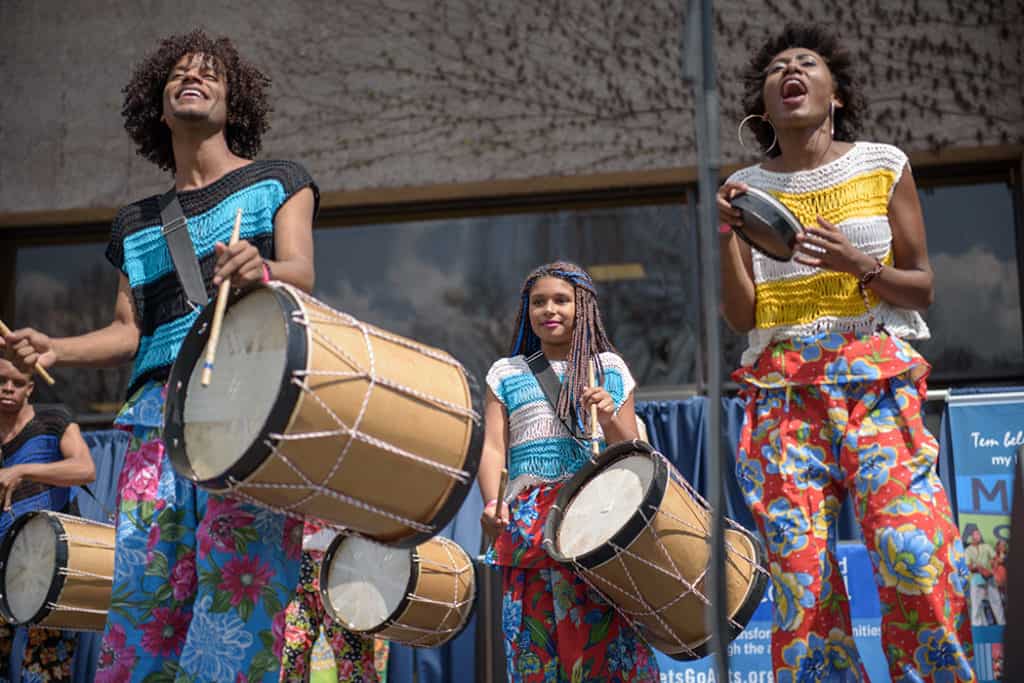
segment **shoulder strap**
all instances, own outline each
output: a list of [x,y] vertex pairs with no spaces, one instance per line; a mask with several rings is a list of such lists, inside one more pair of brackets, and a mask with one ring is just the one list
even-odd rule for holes
[[[562,385],[547,359],[542,350],[539,350],[526,359],[529,367],[537,380],[547,400],[557,415],[558,400]],[[585,437],[578,434],[576,428],[575,407],[571,407],[572,415],[572,423],[568,425],[564,419],[559,419],[572,437],[578,441],[586,441]]]
[[165,238],[179,281],[186,296],[193,306],[205,306],[209,300],[192,241],[187,228],[187,223],[174,186],[168,192],[161,196],[159,202],[162,225],[162,233]]

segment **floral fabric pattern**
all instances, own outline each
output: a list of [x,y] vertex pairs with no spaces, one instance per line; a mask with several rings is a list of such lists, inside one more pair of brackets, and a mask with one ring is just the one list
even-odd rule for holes
[[972,643],[964,595],[966,576],[963,548],[946,495],[934,470],[939,447],[920,417],[928,364],[906,343],[882,333],[865,337],[831,334],[784,341],[767,348],[753,368],[742,368],[733,376],[743,385],[747,406],[737,459],[737,477],[766,542],[775,597],[772,657],[777,682],[868,681],[853,641],[848,599],[836,558],[836,523],[842,499],[849,494],[871,558],[883,612],[882,637],[893,681],[960,683],[976,680],[970,665]]
[[508,674],[510,683],[596,683],[659,682],[660,676],[653,651],[603,598],[572,572],[559,566],[536,569],[504,568],[502,622]]
[[307,551],[302,553],[302,562],[300,576],[294,596],[287,604],[285,615],[284,638],[280,682],[301,683],[307,680],[313,648],[322,626],[333,653],[339,683],[378,683],[378,674],[375,657],[374,640],[346,630],[336,623],[325,610],[319,593],[319,576],[324,554],[318,551]]
[[[77,645],[77,633],[48,628],[32,628],[27,630],[27,639],[21,665],[21,679],[27,683],[70,683],[73,679],[73,660]],[[16,628],[10,625],[0,623],[0,683],[6,683],[11,675],[8,669]]]
[[525,488],[510,505],[510,524],[487,552],[486,561],[503,569],[503,607],[502,620],[509,681],[530,683],[659,681],[659,671],[651,648],[616,610],[580,578],[550,558],[542,547],[543,527],[564,483]]
[[95,679],[96,683],[147,683],[278,682],[285,605],[297,580],[300,561],[298,548],[290,539],[297,528],[300,539],[302,523],[261,508],[205,492],[175,474],[160,435],[165,386],[152,381],[135,392],[114,423],[133,434],[120,476],[113,593]]

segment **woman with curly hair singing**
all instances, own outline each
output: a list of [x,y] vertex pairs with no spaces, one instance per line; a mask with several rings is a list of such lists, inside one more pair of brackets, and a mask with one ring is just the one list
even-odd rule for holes
[[[935,472],[938,444],[923,424],[921,411],[929,365],[906,341],[927,338],[928,329],[920,314],[931,302],[933,294],[922,213],[906,155],[890,145],[855,140],[863,101],[854,78],[852,59],[831,35],[814,26],[791,26],[766,42],[747,67],[745,110],[767,160],[734,173],[719,191],[724,317],[735,330],[748,333],[749,344],[735,376],[748,403],[737,458],[737,475],[768,547],[775,599],[772,656],[776,682],[868,680],[852,638],[848,599],[836,559],[837,519],[843,497],[850,495],[874,567],[883,609],[883,641],[893,681],[972,681],[969,626],[965,604],[967,564],[945,492]],[[731,228],[743,226],[743,215],[728,201],[754,186],[785,204],[803,226],[792,261],[774,261],[737,240]]]

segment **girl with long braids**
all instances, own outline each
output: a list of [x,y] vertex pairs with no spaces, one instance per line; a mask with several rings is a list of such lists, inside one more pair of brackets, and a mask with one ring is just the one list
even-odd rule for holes
[[[522,288],[510,355],[494,363],[487,376],[484,443],[478,479],[485,506],[481,520],[486,532],[497,539],[487,555],[488,562],[502,568],[503,586],[502,622],[509,681],[528,683],[558,680],[659,681],[659,674],[653,652],[613,608],[579,577],[549,558],[542,547],[543,525],[562,485],[589,460],[589,443],[573,434],[591,434],[590,406],[597,406],[598,431],[608,443],[637,438],[633,396],[634,380],[604,330],[591,277],[576,264],[559,261],[539,267],[528,276]],[[527,361],[535,353],[542,353],[561,382],[556,408],[550,404]],[[507,464],[510,482],[504,500],[497,499],[501,469]],[[588,387],[590,361],[594,361],[597,386]]]
[[[735,172],[719,190],[724,316],[734,330],[748,333],[749,345],[735,375],[747,404],[737,457],[737,478],[766,542],[775,597],[772,652],[775,681],[868,681],[854,642],[848,599],[836,554],[837,520],[843,498],[850,497],[872,561],[882,607],[882,640],[893,681],[902,683],[965,682],[976,680],[970,666],[971,636],[964,599],[968,576],[963,548],[948,499],[935,470],[939,444],[923,425],[922,408],[930,365],[908,342],[929,337],[921,312],[932,302],[933,290],[921,207],[906,154],[891,145],[856,140],[864,100],[854,75],[854,59],[829,32],[815,26],[789,26],[765,42],[747,67],[745,109],[766,160]],[[793,261],[776,262],[742,244],[731,228],[743,226],[743,217],[728,201],[753,186],[771,194],[790,209],[804,227]]]

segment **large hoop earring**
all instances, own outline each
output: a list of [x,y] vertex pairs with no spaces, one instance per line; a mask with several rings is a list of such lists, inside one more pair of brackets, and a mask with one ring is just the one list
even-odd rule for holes
[[762,153],[766,154],[772,150],[777,144],[777,135],[774,126],[768,118],[766,114],[762,115],[751,114],[742,119],[737,129],[737,134],[739,143],[744,150],[749,152],[751,151],[745,144],[742,137],[742,128],[750,119],[755,118],[760,119],[771,127],[773,135],[772,144]]

